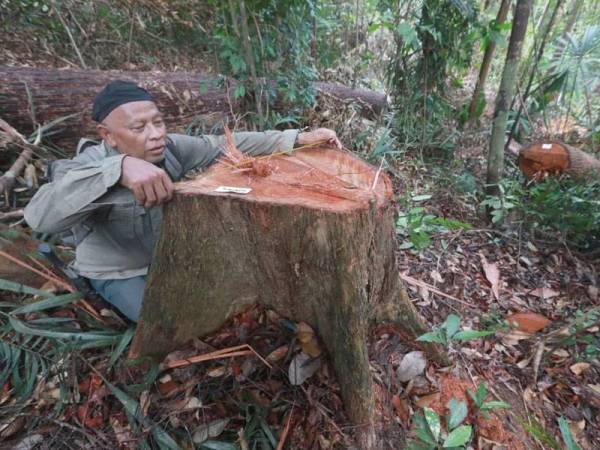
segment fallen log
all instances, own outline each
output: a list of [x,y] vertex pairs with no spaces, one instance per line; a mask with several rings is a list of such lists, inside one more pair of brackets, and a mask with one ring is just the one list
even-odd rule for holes
[[[156,97],[170,130],[182,132],[194,120],[204,124],[207,129],[223,121],[224,116],[240,112],[240,103],[234,100],[232,94],[236,85],[235,80],[229,80],[227,86],[217,78],[190,72],[142,72],[46,69],[23,67],[0,66],[0,95],[3,117],[15,127],[25,133],[34,132],[33,122],[44,123],[75,113],[81,114],[65,121],[60,132],[52,137],[54,143],[67,150],[74,149],[80,137],[96,137],[95,125],[90,116],[91,104],[95,95],[109,82],[116,79],[125,79],[133,81],[148,89]],[[338,103],[354,101],[360,105],[366,114],[379,113],[387,104],[387,95],[365,90],[352,89],[339,84],[320,82],[314,84],[317,91]],[[274,108],[285,112],[287,105],[279,99]]]
[[[177,183],[174,199],[165,207],[160,236],[148,279],[140,318],[130,352],[130,357],[151,356],[159,358],[190,340],[215,331],[229,318],[257,303],[273,309],[283,316],[312,326],[320,336],[339,381],[343,401],[350,420],[357,425],[359,448],[366,450],[380,448],[375,427],[374,402],[367,347],[370,330],[375,325],[390,324],[412,339],[428,329],[407,296],[400,279],[395,253],[396,239],[392,183],[387,176],[349,153],[313,148],[251,160],[245,158],[217,163],[195,179]],[[446,362],[445,355],[432,345],[425,348],[436,361]]]
[[594,174],[599,176],[600,172],[600,161],[593,156],[576,148],[560,142],[542,142],[533,143],[520,150],[518,160],[519,167],[527,178],[532,179],[541,179],[548,175],[554,175],[567,174],[577,179],[585,178]]

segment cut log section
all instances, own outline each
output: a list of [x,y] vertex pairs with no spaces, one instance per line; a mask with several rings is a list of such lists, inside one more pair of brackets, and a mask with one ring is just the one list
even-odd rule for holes
[[[232,157],[214,165],[195,179],[177,183],[174,199],[165,207],[161,234],[147,283],[141,315],[131,350],[131,356],[162,356],[193,338],[214,332],[229,318],[257,303],[270,307],[286,318],[309,323],[320,335],[339,381],[342,396],[349,418],[357,425],[359,445],[364,450],[378,448],[374,424],[374,403],[367,348],[368,331],[374,324],[390,323],[412,338],[428,330],[401,285],[395,253],[396,241],[392,184],[388,177],[349,153],[323,149],[305,149],[286,156],[282,154],[253,159]],[[431,345],[425,349],[439,361],[445,358]]]
[[557,142],[538,142],[530,145],[520,151],[518,161],[519,166],[526,177],[532,179],[541,179],[547,175],[554,175],[567,174],[575,178],[584,178],[593,174],[600,175],[600,161],[593,156],[571,146]]
[[[131,80],[149,90],[155,97],[171,132],[182,132],[193,122],[203,124],[206,131],[232,113],[240,113],[240,103],[229,94],[235,90],[236,80],[228,79],[229,87],[220,78],[189,72],[142,72],[83,70],[66,70],[0,66],[0,100],[2,117],[23,133],[28,134],[34,131],[33,119],[41,125],[72,114],[82,113],[61,123],[59,133],[52,136],[53,142],[68,151],[74,151],[80,137],[97,137],[95,124],[90,117],[91,105],[95,96],[108,82],[118,79]],[[338,84],[317,81],[314,86],[317,91],[337,103],[356,102],[365,114],[379,113],[387,104],[387,96],[373,91],[354,89]],[[275,109],[285,111],[289,106],[280,99],[276,102]]]

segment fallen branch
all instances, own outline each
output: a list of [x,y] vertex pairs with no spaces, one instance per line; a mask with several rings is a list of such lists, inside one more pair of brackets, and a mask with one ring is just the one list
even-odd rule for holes
[[292,407],[288,416],[285,427],[283,430],[278,443],[277,448],[276,450],[283,450],[284,445],[290,428],[292,415],[293,415],[294,405],[292,405]]
[[16,219],[20,219],[24,217],[24,211],[23,209],[20,209],[16,210],[3,213],[0,213],[0,222]]
[[243,356],[255,354],[267,367],[271,368],[273,367],[248,344],[243,344],[241,345],[235,346],[200,355],[170,362],[163,365],[162,370],[177,368],[197,363],[216,359],[229,358],[237,356]]
[[[31,271],[62,288],[63,289],[68,292],[73,293],[78,291],[72,285],[59,278],[54,275],[50,275],[37,269],[15,257],[1,250],[0,251],[0,255],[12,262],[22,267]],[[82,299],[74,304],[84,310],[98,321],[105,323],[105,321],[91,305],[87,301]]]
[[437,289],[433,286],[420,280],[418,280],[407,275],[401,273],[400,278],[409,284],[416,286],[425,288],[433,293],[445,298],[452,300],[473,308],[476,308],[476,305],[465,301],[458,298],[445,293]]
[[0,118],[0,127],[8,136],[10,141],[15,141],[24,147],[24,149],[16,160],[11,166],[9,170],[0,177],[0,192],[6,192],[10,193],[14,186],[16,178],[21,174],[37,146],[41,140],[41,133],[39,133],[34,144],[30,144],[22,135],[6,122]]

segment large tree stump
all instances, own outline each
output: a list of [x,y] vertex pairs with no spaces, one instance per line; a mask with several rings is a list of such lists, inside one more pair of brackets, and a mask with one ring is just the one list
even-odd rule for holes
[[[229,318],[256,303],[266,305],[285,317],[309,323],[320,335],[339,381],[342,397],[349,417],[358,427],[360,449],[378,448],[374,431],[374,404],[366,341],[370,327],[376,323],[391,322],[413,337],[428,331],[402,288],[395,255],[396,241],[392,184],[388,177],[349,153],[320,149],[309,149],[262,159],[254,170],[217,164],[193,180],[177,183],[175,198],[165,207],[161,235],[147,284],[141,316],[131,351],[132,356],[153,355],[160,357],[194,337],[214,332]],[[214,192],[220,186],[246,187],[253,190],[245,195]]]

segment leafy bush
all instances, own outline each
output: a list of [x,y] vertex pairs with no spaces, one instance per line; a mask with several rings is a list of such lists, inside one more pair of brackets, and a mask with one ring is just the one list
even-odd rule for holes
[[489,196],[482,202],[482,206],[490,207],[493,223],[502,223],[512,211],[517,212],[520,220],[526,227],[548,231],[559,231],[567,241],[584,250],[597,248],[600,244],[600,181],[576,181],[566,177],[559,179],[550,177],[545,180],[531,185],[527,190],[515,180],[504,181],[500,186],[501,196]]
[[418,251],[425,249],[431,244],[431,235],[435,233],[441,233],[461,229],[468,229],[472,227],[468,224],[457,220],[439,217],[425,213],[425,208],[418,206],[411,206],[411,204],[422,202],[431,198],[431,195],[421,195],[412,197],[407,211],[399,214],[396,224],[397,233],[404,238],[404,242],[400,246],[401,249],[414,249]]

